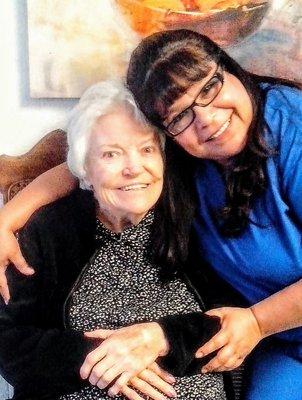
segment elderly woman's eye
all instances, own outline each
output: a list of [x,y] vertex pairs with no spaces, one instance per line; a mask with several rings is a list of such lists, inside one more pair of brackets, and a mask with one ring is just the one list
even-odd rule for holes
[[118,153],[114,151],[107,151],[102,153],[102,158],[113,158],[119,155],[118,154]]
[[155,151],[155,147],[153,146],[147,146],[143,148],[144,153],[153,153]]

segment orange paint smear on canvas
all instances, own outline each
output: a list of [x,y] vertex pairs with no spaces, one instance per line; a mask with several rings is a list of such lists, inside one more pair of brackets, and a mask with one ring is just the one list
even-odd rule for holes
[[141,3],[146,6],[150,7],[168,9],[175,11],[193,11],[206,12],[211,10],[231,8],[237,7],[248,4],[252,0],[141,0]]

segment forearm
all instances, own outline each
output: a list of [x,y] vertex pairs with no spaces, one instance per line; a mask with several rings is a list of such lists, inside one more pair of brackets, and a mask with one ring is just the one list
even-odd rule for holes
[[97,344],[95,340],[87,340],[81,333],[70,331],[60,331],[57,329],[50,329],[46,331],[33,327],[26,327],[4,328],[1,323],[0,346],[0,357],[1,373],[13,386],[17,386],[19,391],[23,391],[28,392],[28,399],[33,395],[43,395],[63,390],[67,384],[68,387],[81,384],[79,373],[80,366],[88,353],[95,348]]
[[251,309],[258,323],[261,332],[264,337],[290,329],[302,326],[302,280],[300,280],[269,297],[251,307]]
[[193,312],[188,314],[178,315],[170,315],[160,319],[159,323],[164,333],[169,344],[169,352],[161,363],[164,369],[175,375],[182,376],[195,371],[193,370],[200,370],[200,366],[208,360],[195,360],[195,353],[197,349],[215,335],[220,330],[220,323],[218,318],[209,316],[200,312]]
[[44,173],[38,177],[20,192],[0,210],[0,226],[5,229],[15,231],[23,227],[31,215],[42,206],[54,201],[57,199],[66,195],[76,188],[77,184],[77,180],[72,176],[67,167],[66,162]]

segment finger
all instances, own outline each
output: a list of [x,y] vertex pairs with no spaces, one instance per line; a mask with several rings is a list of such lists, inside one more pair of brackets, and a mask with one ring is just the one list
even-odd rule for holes
[[112,385],[110,389],[109,388],[110,393],[114,393],[116,394],[120,392],[124,386],[127,386],[129,381],[133,378],[133,375],[131,373],[127,372],[123,372],[113,385]]
[[156,389],[160,391],[170,397],[176,397],[176,392],[174,388],[152,371],[148,369],[146,369],[137,377],[141,379],[145,382],[151,385]]
[[234,357],[234,359],[230,360],[229,361],[229,362],[225,364],[220,368],[219,368],[214,372],[219,372],[230,371],[237,368],[242,364],[243,360],[242,358],[238,358]]
[[209,364],[216,359],[219,360],[220,364],[220,366],[224,366],[225,365],[231,360],[238,359],[239,355],[235,352],[235,348],[230,344],[229,344],[225,346],[216,354],[215,358],[213,357],[209,362]]
[[9,291],[8,286],[7,284],[0,283],[0,294],[2,297],[6,305],[8,304],[10,299],[10,295]]
[[91,372],[91,371],[95,364],[104,358],[106,354],[106,348],[103,344],[103,343],[87,355],[80,369],[80,375],[82,379],[87,379]]
[[20,251],[18,251],[18,253],[13,256],[15,257],[11,257],[11,261],[14,265],[17,270],[21,273],[25,275],[31,275],[35,273],[34,269],[28,265],[28,264],[22,255]]
[[[107,356],[99,362],[95,364],[91,370],[91,372],[88,379],[91,384],[93,385],[97,385],[100,387],[98,383],[102,384],[104,378],[106,373],[111,369],[114,364],[114,359],[111,357]],[[102,388],[106,387],[114,378],[112,378],[108,383],[103,386],[102,387]]]
[[242,357],[234,356],[233,359],[228,360],[225,364],[224,366],[229,369],[233,369],[236,368],[241,365],[245,358],[246,357]]
[[202,369],[202,373],[208,372],[221,371],[227,370],[235,368],[235,363],[237,366],[238,360],[241,360],[239,366],[242,362],[247,354],[243,355],[238,354],[235,350],[236,347],[230,344],[228,344],[219,351],[214,358],[210,360],[208,364],[205,365]]
[[[238,360],[241,360],[240,363],[244,360],[248,353],[249,352],[247,352],[243,354],[239,351],[239,346],[237,345],[232,345],[230,342],[229,344],[225,346],[217,353],[216,357],[220,360],[221,366],[222,367],[224,367],[228,369],[233,369],[235,364],[237,365]],[[219,370],[215,368],[215,372]]]
[[227,360],[218,353],[213,359],[212,359],[202,368],[201,372],[204,373],[217,371],[222,368],[227,361]]
[[131,381],[131,385],[137,390],[138,390],[145,395],[152,399],[157,400],[166,400],[165,396],[152,387],[152,386],[143,380],[137,377],[134,377]]
[[218,350],[227,344],[228,340],[227,336],[223,330],[220,330],[218,333],[202,346],[199,348],[195,354],[196,359],[197,358],[201,358],[217,350]]
[[97,329],[97,330],[86,332],[83,334],[87,337],[94,338],[101,338],[105,339],[111,335],[113,331],[114,330],[101,329]]
[[208,373],[213,372],[213,370],[217,369],[222,368],[222,365],[219,360],[215,357],[214,360],[208,363],[204,366],[202,367],[201,372],[202,373]]
[[149,366],[148,369],[152,371],[157,375],[167,382],[172,384],[176,381],[175,377],[164,370],[155,362]]
[[10,295],[6,277],[5,272],[7,267],[5,266],[3,266],[0,270],[0,293],[6,305],[8,303],[10,299]]
[[[122,367],[121,364],[115,364],[115,360],[116,359],[112,358],[112,361],[111,366],[104,370],[104,368],[101,364],[100,366],[101,367],[96,369],[95,373],[99,375],[99,378],[97,382],[97,386],[102,389],[106,388],[109,384],[113,382],[117,377],[121,377],[124,372]],[[118,378],[112,387],[113,388],[117,389],[117,392],[119,392],[124,384],[127,384],[129,379],[130,379],[130,374],[126,381],[118,382]]]
[[[143,397],[142,397],[134,390],[127,386],[125,386],[121,389],[121,393],[126,397],[131,400],[144,400]],[[108,391],[109,396],[114,396],[117,394],[110,394]]]

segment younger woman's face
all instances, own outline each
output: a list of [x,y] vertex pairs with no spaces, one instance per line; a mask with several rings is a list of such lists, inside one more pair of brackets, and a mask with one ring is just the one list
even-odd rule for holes
[[215,82],[215,74],[220,73],[223,80],[222,86],[219,92],[212,102],[204,108],[198,105],[193,105],[193,110],[195,114],[195,118],[191,125],[186,128],[183,132],[174,137],[174,140],[190,154],[196,157],[204,159],[211,159],[223,164],[227,163],[228,159],[242,151],[247,141],[248,130],[252,120],[253,114],[252,104],[249,96],[246,90],[240,81],[233,75],[223,70],[213,62],[209,73],[205,78],[189,87],[186,93],[174,102],[170,108],[167,116],[162,124],[166,127],[177,118],[181,117],[181,114],[196,101],[198,103],[198,97],[203,88],[208,90],[207,85],[213,77],[212,82]]

